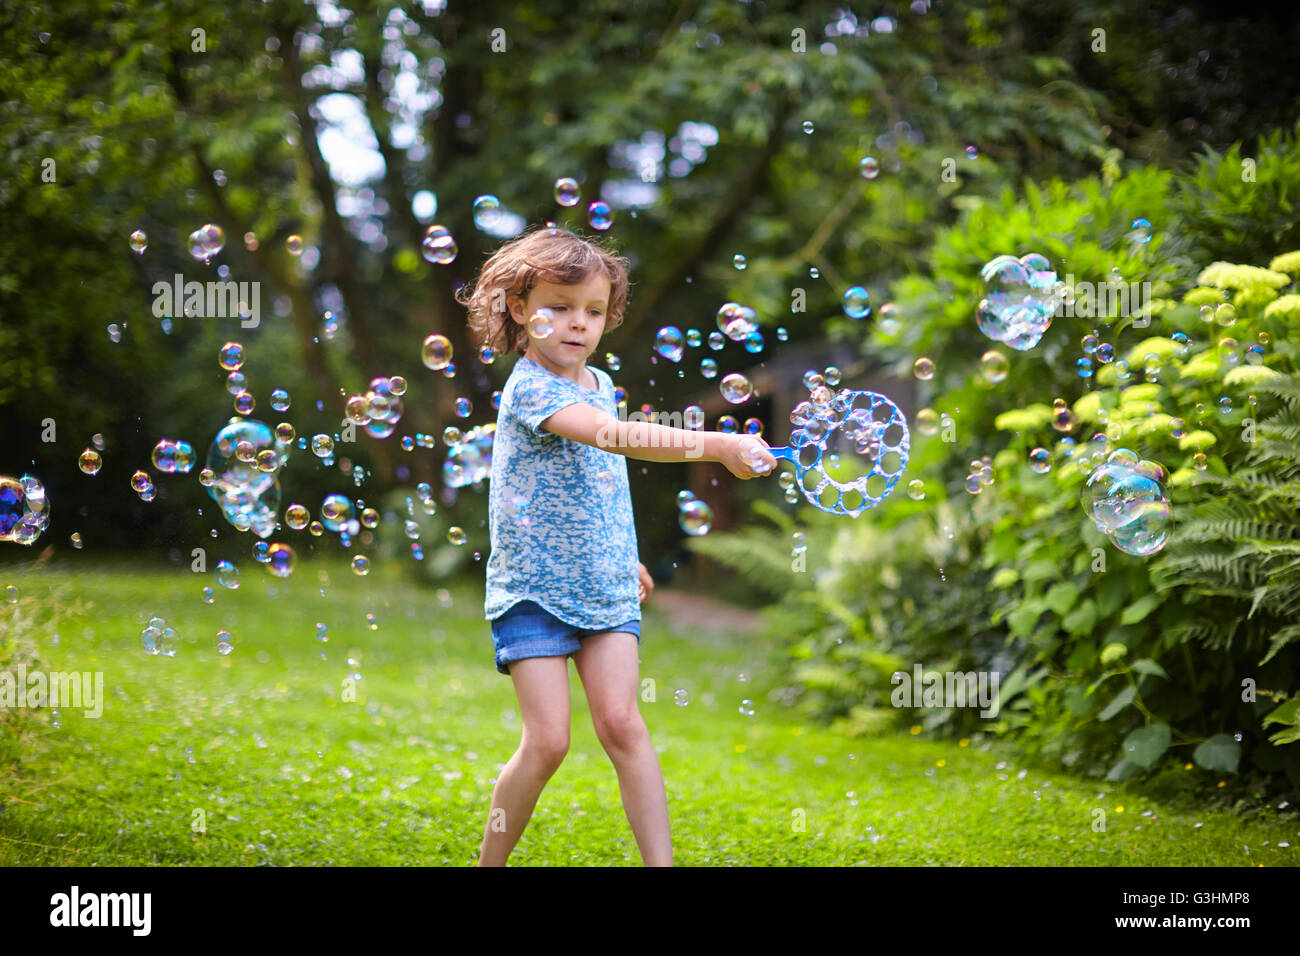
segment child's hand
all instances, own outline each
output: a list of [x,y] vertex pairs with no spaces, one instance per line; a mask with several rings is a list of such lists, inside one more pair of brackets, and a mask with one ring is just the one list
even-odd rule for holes
[[745,434],[728,435],[721,462],[735,476],[744,480],[770,473],[776,465],[776,458],[767,450],[770,446],[761,437]]
[[638,563],[638,573],[639,579],[638,596],[639,602],[644,602],[648,597],[654,588],[654,583],[644,564]]

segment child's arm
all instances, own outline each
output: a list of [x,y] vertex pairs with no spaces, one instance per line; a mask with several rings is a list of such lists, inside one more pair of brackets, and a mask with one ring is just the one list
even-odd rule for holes
[[691,460],[707,460],[720,462],[738,478],[746,479],[769,473],[776,463],[765,442],[758,436],[682,429],[646,421],[621,421],[587,403],[575,402],[557,411],[542,422],[541,427],[554,434],[635,459],[660,462],[675,462]]

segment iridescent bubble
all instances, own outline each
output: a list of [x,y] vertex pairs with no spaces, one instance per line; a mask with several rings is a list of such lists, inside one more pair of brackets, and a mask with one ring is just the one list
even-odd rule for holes
[[558,178],[554,185],[554,197],[557,204],[566,207],[572,207],[580,201],[580,189],[578,183],[574,178]]
[[1192,457],[1192,464],[1195,470],[1204,471],[1208,466],[1208,457],[1202,452],[1197,452]]
[[147,234],[143,230],[137,229],[130,234],[129,241],[130,248],[135,252],[142,255],[146,249],[148,244]]
[[756,418],[749,418],[743,423],[742,430],[746,434],[761,436],[763,429],[763,425],[762,421]]
[[326,496],[322,503],[321,512],[321,520],[325,528],[333,533],[343,531],[354,516],[354,508],[352,502],[345,496],[338,494],[331,494]]
[[606,353],[605,357],[607,366],[612,371],[618,371],[621,366],[621,361],[619,357],[613,353]]
[[462,430],[454,426],[449,426],[444,429],[443,436],[443,440],[446,445],[451,446],[460,444],[463,440],[463,435]]
[[921,357],[915,360],[913,368],[913,372],[916,378],[923,381],[927,381],[933,379],[935,371],[935,367],[933,361],[927,357]]
[[967,145],[965,148],[966,157],[970,160],[975,160],[978,155],[978,149],[973,145]]
[[282,422],[277,425],[275,430],[276,442],[283,445],[288,445],[292,443],[296,434],[292,425],[287,422]]
[[208,586],[204,586],[202,590],[202,599],[205,604],[214,604],[214,591],[212,587]]
[[278,412],[286,412],[290,407],[290,397],[288,392],[283,389],[276,389],[272,391],[270,400],[272,409]]
[[422,241],[421,252],[422,256],[428,261],[436,264],[447,265],[454,261],[458,254],[458,244],[447,228],[437,224],[429,226]]
[[875,179],[879,173],[879,162],[873,157],[868,156],[861,159],[859,165],[859,169],[861,176],[867,179]]
[[701,500],[694,499],[681,505],[679,509],[679,524],[683,531],[692,536],[699,536],[709,533],[713,519],[713,514],[709,505]]
[[193,258],[206,263],[223,249],[225,240],[224,233],[221,227],[214,224],[208,223],[191,233],[188,240],[188,251]]
[[743,271],[747,265],[747,261],[745,256],[737,253],[733,258],[733,265],[735,269]]
[[1009,371],[1009,362],[1005,355],[995,350],[987,350],[981,358],[981,373],[986,382],[993,384],[998,384],[1006,379]]
[[467,536],[464,530],[459,527],[454,526],[448,529],[447,539],[453,546],[462,546],[466,544],[467,540]]
[[778,341],[784,342],[788,340],[788,331],[783,327],[777,327],[777,335]]
[[1130,503],[1110,533],[1111,540],[1118,549],[1134,556],[1145,557],[1155,553],[1163,548],[1168,539],[1171,510],[1168,500],[1162,497],[1158,500],[1138,500]]
[[461,418],[466,418],[472,413],[472,404],[469,398],[461,397],[456,399],[454,410],[456,415]]
[[665,326],[658,330],[655,341],[655,351],[660,355],[674,362],[679,362],[683,354],[683,337],[680,329],[675,326]]
[[330,435],[322,433],[315,434],[311,441],[311,450],[316,457],[323,459],[331,457],[334,451],[334,442]]
[[1039,474],[1045,474],[1049,472],[1051,467],[1050,458],[1050,452],[1045,448],[1039,446],[1032,449],[1029,455],[1029,463],[1032,470]]
[[676,689],[674,693],[674,703],[678,706],[684,707],[689,705],[689,693],[684,689]]
[[1236,311],[1234,306],[1230,303],[1225,302],[1220,304],[1215,308],[1214,315],[1215,322],[1222,327],[1229,327],[1236,323]]
[[233,649],[233,639],[230,633],[223,629],[217,631],[217,649],[220,654],[224,656],[230,654]]
[[922,434],[931,437],[939,433],[939,417],[933,408],[923,408],[917,412],[916,419],[916,428]]
[[752,396],[753,390],[752,384],[745,376],[738,373],[730,373],[720,381],[720,392],[725,400],[732,404],[742,404]]
[[531,337],[537,339],[546,339],[554,333],[554,314],[551,309],[543,307],[537,310],[528,321],[528,332]]
[[1098,345],[1094,356],[1100,364],[1108,364],[1112,362],[1114,357],[1114,348],[1112,344],[1108,343],[1102,343]]
[[300,235],[294,234],[290,234],[286,239],[285,243],[286,251],[291,255],[296,257],[301,255],[304,249],[304,241]]
[[474,200],[473,207],[473,221],[480,230],[492,232],[500,221],[502,212],[500,200],[495,195],[481,195]]
[[597,201],[590,204],[588,210],[588,221],[592,228],[601,231],[607,230],[612,226],[613,214],[609,205],[602,201]]
[[919,479],[912,479],[908,485],[908,496],[913,500],[923,500],[926,496],[924,483]]
[[300,504],[295,503],[288,506],[285,512],[285,520],[289,527],[294,530],[301,530],[306,527],[310,517],[308,509]]
[[689,429],[694,430],[702,428],[704,421],[704,413],[701,407],[697,405],[688,405],[683,412],[683,427]]
[[760,331],[755,331],[748,334],[744,340],[744,346],[747,352],[754,354],[761,352],[764,346],[764,339]]
[[[734,302],[727,302],[719,309],[716,318],[719,331],[733,341],[741,341],[749,334],[757,329],[757,320],[755,311],[751,308]],[[712,335],[710,341],[710,346],[714,348]],[[722,348],[720,340],[717,348]]]
[[79,457],[78,462],[79,469],[84,473],[88,475],[96,475],[102,467],[102,457],[98,452],[90,448],[86,448]]
[[424,340],[422,348],[422,363],[431,370],[440,370],[445,368],[452,359],[453,349],[450,339],[440,334],[431,334]]
[[367,507],[362,510],[360,518],[361,525],[366,528],[374,528],[378,525],[380,518],[378,511],[372,507]]
[[1265,350],[1263,345],[1253,343],[1246,348],[1244,355],[1247,364],[1254,365],[1259,365],[1263,362]]
[[1130,241],[1139,244],[1146,244],[1150,242],[1152,237],[1151,224],[1146,218],[1137,218],[1132,221],[1131,226],[1132,231],[1129,236]]
[[710,333],[708,340],[709,349],[716,351],[721,350],[725,344],[725,338],[723,334],[717,331]]
[[739,426],[737,421],[733,416],[725,415],[719,418],[717,425],[717,430],[722,433],[729,434],[737,433]]
[[692,328],[687,330],[685,335],[686,345],[692,348],[700,347],[702,343],[702,337],[701,332],[697,329]]
[[700,368],[702,376],[709,380],[717,376],[717,365],[716,361],[710,358],[701,359]]
[[133,490],[138,493],[146,489],[151,483],[148,475],[140,470],[136,470],[133,475],[130,483]]
[[238,589],[240,584],[238,568],[231,562],[227,560],[221,560],[218,564],[215,574],[217,582],[223,587],[232,590]]
[[251,413],[255,406],[255,401],[254,397],[251,393],[244,391],[235,396],[233,407],[238,414],[247,415]]
[[1231,398],[1227,396],[1221,396],[1218,403],[1218,407],[1220,412],[1225,415],[1231,414],[1233,410]]
[[1052,417],[1052,427],[1059,432],[1065,433],[1073,430],[1076,424],[1076,420],[1072,412],[1061,399],[1055,399]]
[[869,294],[867,290],[860,286],[854,286],[847,289],[842,298],[842,309],[847,316],[854,319],[862,319],[870,313]]
[[254,558],[258,563],[265,564],[269,562],[270,558],[270,545],[265,541],[259,541],[254,544],[252,551]]
[[1076,372],[1080,378],[1090,378],[1093,374],[1093,369],[1091,360],[1087,357],[1081,357],[1076,360]]
[[232,371],[227,375],[226,384],[226,389],[232,396],[236,396],[246,390],[246,376],[241,371]]
[[224,344],[219,351],[219,362],[221,367],[229,372],[241,368],[245,360],[244,349],[241,343],[231,341]]
[[363,555],[355,555],[351,560],[350,565],[353,573],[359,576],[364,576],[368,574],[370,569],[370,562],[367,556]]
[[84,546],[82,538],[79,532],[74,532],[70,537],[70,542],[75,549],[82,549]]

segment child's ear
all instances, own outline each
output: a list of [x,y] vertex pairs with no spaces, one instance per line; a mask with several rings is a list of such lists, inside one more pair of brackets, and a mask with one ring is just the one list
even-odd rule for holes
[[518,296],[511,294],[507,294],[506,301],[508,313],[513,320],[518,324],[524,324],[523,311],[523,301]]

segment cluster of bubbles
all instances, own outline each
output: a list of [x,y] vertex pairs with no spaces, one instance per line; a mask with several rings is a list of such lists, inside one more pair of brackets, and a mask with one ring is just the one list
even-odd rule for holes
[[458,429],[450,428],[443,433],[446,440],[450,431],[455,441],[448,440],[448,453],[443,465],[443,481],[445,487],[454,488],[473,485],[490,478],[493,446],[496,427],[496,423],[486,423],[461,434]]
[[[719,332],[733,341],[740,342],[758,329],[757,315],[754,309],[734,302],[728,302],[719,308],[716,317]],[[716,341],[710,336],[710,347],[716,350],[722,348],[723,342],[720,335]]]
[[143,502],[152,502],[156,496],[156,489],[148,474],[141,470],[136,470],[131,479],[131,486]]
[[288,460],[292,430],[282,427],[274,431],[265,423],[251,419],[232,418],[216,435],[209,449],[203,474],[200,479],[228,522],[239,531],[253,530],[260,538],[267,538],[273,532],[281,499],[278,472]]
[[[224,248],[225,240],[224,232],[221,227],[208,222],[192,232],[188,238],[188,250],[191,257],[206,264]],[[135,233],[132,237],[133,249],[135,242]],[[141,247],[137,252],[143,252]],[[145,235],[141,232],[141,238]]]
[[1143,558],[1161,550],[1168,539],[1171,509],[1164,484],[1166,477],[1163,467],[1156,462],[1142,459],[1128,448],[1115,448],[1090,474],[1081,494],[1083,508],[1101,532],[1107,535],[1120,551]]
[[160,616],[154,616],[149,619],[141,634],[142,644],[146,654],[173,657],[178,649],[179,642],[176,630]]
[[711,528],[713,520],[713,513],[711,507],[705,502],[696,498],[690,490],[682,490],[677,497],[677,501],[679,512],[679,525],[686,534],[693,536],[701,536],[708,533]]
[[190,443],[180,440],[174,440],[163,438],[156,444],[151,455],[154,466],[159,472],[169,474],[189,474],[195,462],[195,453]]
[[992,468],[992,457],[986,455],[980,459],[972,460],[970,464],[970,470],[966,478],[965,487],[967,492],[971,494],[978,494],[982,491],[983,487],[993,483],[994,479]]
[[380,377],[372,379],[364,395],[357,394],[348,398],[345,409],[347,419],[357,425],[364,426],[367,433],[376,438],[382,439],[392,434],[405,409],[401,396],[407,391],[407,382],[402,376]]
[[40,480],[28,473],[17,479],[0,474],[0,541],[11,541],[27,546],[31,546],[49,525],[49,507],[44,486]]
[[1045,333],[1061,300],[1056,275],[1046,257],[1037,253],[1029,253],[1019,258],[1009,255],[1000,255],[990,260],[981,268],[981,276],[985,284],[985,297],[980,301],[977,311],[977,326],[986,336],[1021,351],[1033,348]]
[[429,262],[442,265],[447,265],[454,261],[458,254],[458,245],[455,239],[447,228],[438,224],[430,225],[422,242],[421,251],[423,257]]

